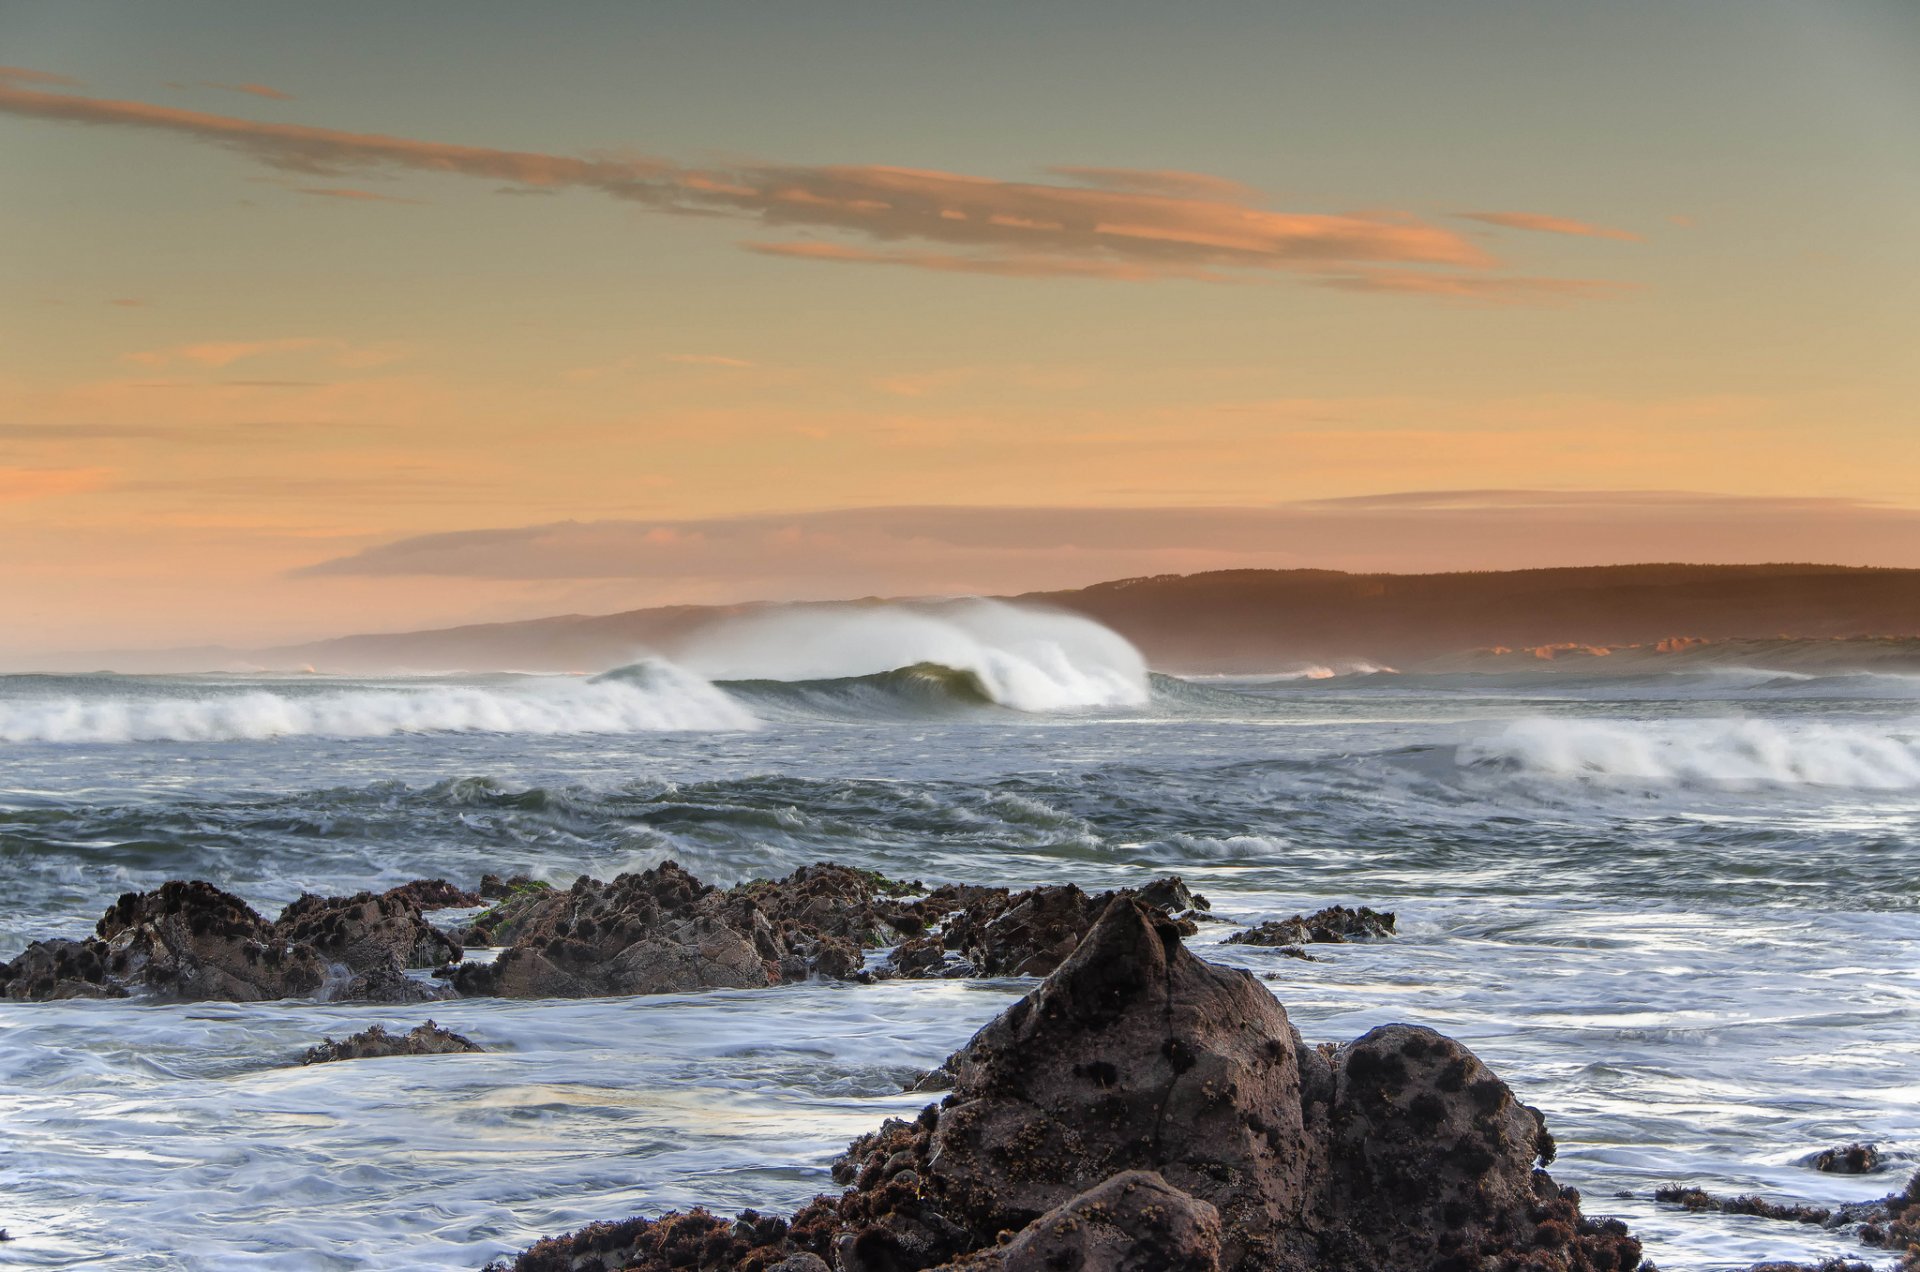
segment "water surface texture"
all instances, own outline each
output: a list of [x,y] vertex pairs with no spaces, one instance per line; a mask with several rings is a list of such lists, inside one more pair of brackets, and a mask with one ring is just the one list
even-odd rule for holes
[[[271,914],[302,891],[345,893],[420,877],[525,872],[558,884],[676,860],[716,883],[776,875],[823,858],[919,880],[1118,887],[1177,871],[1225,917],[1250,922],[1344,901],[1397,910],[1402,935],[1389,942],[1318,949],[1318,963],[1217,944],[1229,927],[1203,928],[1201,954],[1262,972],[1309,1040],[1346,1040],[1384,1021],[1416,1021],[1463,1039],[1548,1119],[1562,1146],[1554,1175],[1635,1228],[1662,1269],[1729,1269],[1770,1258],[1873,1254],[1811,1227],[1673,1211],[1646,1198],[1669,1180],[1832,1203],[1886,1194],[1913,1168],[1920,1128],[1920,682],[1888,676],[1790,677],[1734,670],[1660,677],[1326,675],[1238,680],[1149,677],[1109,646],[1053,642],[1058,658],[1013,656],[986,631],[987,656],[943,646],[892,675],[752,676],[750,646],[703,670],[647,663],[604,677],[7,677],[0,691],[0,958],[42,935],[81,935],[118,894],[173,878],[206,878]],[[467,1000],[417,1008],[307,1004],[0,1004],[0,1223],[13,1231],[0,1265],[135,1269],[471,1268],[580,1222],[678,1206],[789,1208],[832,1186],[827,1166],[848,1138],[925,1102],[898,1089],[1031,987],[1027,982],[834,984],[573,1003]],[[489,1052],[300,1067],[304,1047],[376,1023],[407,1026],[431,1014]],[[1796,1163],[1808,1152],[1861,1138],[1894,1152],[1890,1170],[1864,1179],[1821,1175]]]

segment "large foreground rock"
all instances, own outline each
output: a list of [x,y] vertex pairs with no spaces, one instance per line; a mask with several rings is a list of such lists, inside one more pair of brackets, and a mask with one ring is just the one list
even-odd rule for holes
[[1390,1025],[1338,1049],[1305,1046],[1270,993],[1250,974],[1204,963],[1182,948],[1177,921],[1123,894],[1108,901],[1089,934],[1043,984],[988,1025],[948,1063],[955,1089],[912,1123],[893,1121],[853,1144],[836,1175],[851,1187],[807,1206],[783,1226],[759,1216],[732,1228],[704,1213],[602,1225],[540,1243],[513,1265],[519,1271],[691,1267],[762,1272],[806,1258],[842,1272],[1190,1269],[1277,1272],[1633,1272],[1641,1250],[1622,1225],[1583,1219],[1576,1197],[1540,1169],[1553,1150],[1542,1120],[1462,1046],[1427,1029]]

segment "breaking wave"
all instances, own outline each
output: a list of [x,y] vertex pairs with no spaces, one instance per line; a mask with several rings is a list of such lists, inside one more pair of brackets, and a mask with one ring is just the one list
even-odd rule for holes
[[984,599],[913,605],[826,607],[752,616],[707,629],[678,658],[691,669],[718,682],[777,682],[860,693],[861,688],[918,693],[931,687],[939,697],[983,695],[988,702],[1026,712],[1142,706],[1150,700],[1145,660],[1127,640],[1104,626],[1080,616]]
[[1462,744],[1457,754],[1460,764],[1537,776],[1625,782],[1747,786],[1808,786],[1890,791],[1920,791],[1920,724],[1786,724],[1754,719],[1731,719],[1625,723],[1552,719],[1516,721],[1495,734]]
[[540,677],[502,684],[396,683],[350,688],[323,685],[227,687],[191,682],[138,682],[108,697],[72,693],[0,700],[0,740],[12,742],[99,743],[256,740],[292,736],[375,738],[413,733],[594,734],[752,729],[759,723],[749,710],[711,684],[666,663],[651,663],[591,680]]

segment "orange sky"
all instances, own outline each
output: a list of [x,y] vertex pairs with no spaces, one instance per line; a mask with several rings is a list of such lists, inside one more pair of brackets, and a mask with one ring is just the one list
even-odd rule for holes
[[[1920,565],[1920,233],[1920,167],[1899,123],[1920,116],[1920,16],[1894,5],[1690,6],[1460,5],[1443,25],[1417,6],[1364,3],[1282,14],[1260,5],[1204,7],[1173,36],[1153,14],[1091,28],[1085,11],[983,6],[963,14],[839,4],[773,18],[757,6],[664,15],[587,3],[558,25],[508,6],[423,4],[403,14],[221,12],[227,39],[194,41],[189,3],[162,24],[141,6],[21,4],[1,15],[0,154],[10,175],[0,225],[10,243],[0,373],[0,652],[283,639],[679,600],[1060,586],[1125,573],[1249,564],[1425,569],[1621,559],[1817,559]],[[1404,491],[1480,494],[1328,504]],[[996,525],[1031,541],[980,543]]]

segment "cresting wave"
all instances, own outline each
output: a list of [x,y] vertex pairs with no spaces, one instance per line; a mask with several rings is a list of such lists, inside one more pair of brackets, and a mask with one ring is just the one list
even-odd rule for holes
[[758,726],[752,713],[710,683],[660,662],[638,678],[539,678],[511,684],[390,683],[379,687],[234,687],[144,682],[145,694],[81,695],[0,699],[0,739],[9,742],[102,743],[255,740],[289,736],[376,738],[412,733],[612,734],[672,730],[744,730]]
[[1827,787],[1885,791],[1920,791],[1920,721],[1891,724],[1796,724],[1756,719],[1715,719],[1622,723],[1589,720],[1531,719],[1511,723],[1497,733],[1464,743],[1457,753],[1459,764],[1543,777],[1690,785]]
[[679,664],[652,657],[593,677],[531,676],[468,682],[433,680],[362,682],[229,682],[166,678],[64,678],[52,686],[33,677],[0,687],[0,741],[16,743],[105,743],[262,740],[279,737],[374,738],[423,733],[592,734],[755,730],[767,716],[902,717],[996,708],[1041,712],[1142,705],[1151,695],[1144,661],[1126,640],[1086,619],[990,602],[962,602],[920,609],[833,610],[734,623],[715,630]]

